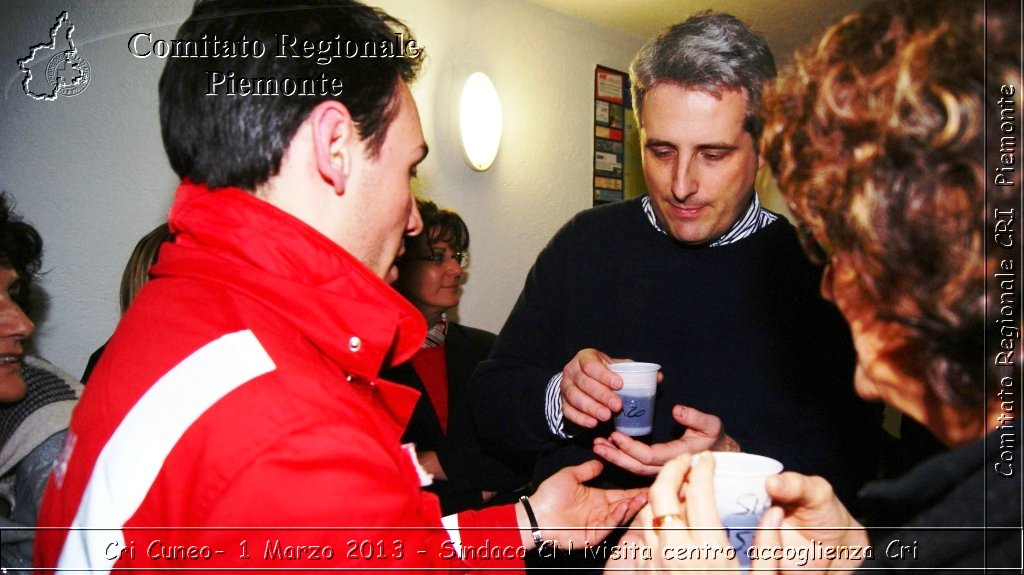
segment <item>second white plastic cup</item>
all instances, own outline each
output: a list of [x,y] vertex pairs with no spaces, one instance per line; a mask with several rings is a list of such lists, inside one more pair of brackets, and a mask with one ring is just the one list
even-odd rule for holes
[[771,499],[766,492],[765,483],[768,477],[780,473],[784,467],[779,461],[755,454],[731,452],[712,452],[715,462],[714,489],[717,509],[728,535],[731,546],[735,549],[737,558],[744,570],[749,569],[751,561],[747,554],[748,549],[752,546],[754,533],[764,513],[771,504]]
[[631,362],[609,364],[609,369],[617,374],[622,378],[623,386],[617,393],[622,401],[622,409],[614,418],[616,429],[624,434],[632,436],[641,436],[650,434],[652,430],[655,397],[657,389],[657,375],[661,366],[654,363]]

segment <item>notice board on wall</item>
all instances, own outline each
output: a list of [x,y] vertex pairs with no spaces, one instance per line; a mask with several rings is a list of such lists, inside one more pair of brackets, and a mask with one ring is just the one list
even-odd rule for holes
[[624,134],[625,130],[625,114],[631,110],[629,82],[627,73],[598,65],[595,70],[594,97],[594,113],[593,202],[594,206],[624,199],[625,165]]

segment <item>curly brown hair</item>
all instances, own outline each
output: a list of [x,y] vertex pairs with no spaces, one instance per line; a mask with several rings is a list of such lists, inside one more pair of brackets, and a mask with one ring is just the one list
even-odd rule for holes
[[23,220],[21,216],[15,212],[12,201],[6,192],[0,192],[0,267],[12,268],[19,276],[11,299],[27,313],[31,313],[30,287],[37,276],[42,265],[43,243],[41,236],[33,226]]
[[[923,379],[944,402],[965,409],[984,404],[983,383],[991,358],[986,358],[986,278],[1000,262],[992,252],[986,262],[987,214],[1020,193],[1019,176],[1015,185],[986,191],[985,145],[998,147],[998,137],[985,137],[985,108],[998,111],[1002,85],[1020,87],[1019,29],[1011,4],[994,1],[986,3],[949,0],[910,0],[878,2],[830,27],[766,92],[763,151],[795,216],[831,255],[842,254],[857,272],[856,285],[860,294],[875,307],[878,319],[906,326],[910,338],[927,354]],[[990,356],[998,350],[998,333],[988,333]],[[1020,94],[1013,100],[1012,117],[1020,119]],[[1019,300],[1014,317],[1019,318]]]

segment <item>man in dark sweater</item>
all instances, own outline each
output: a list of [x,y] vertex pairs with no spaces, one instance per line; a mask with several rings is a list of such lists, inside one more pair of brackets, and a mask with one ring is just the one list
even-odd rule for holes
[[[681,453],[735,448],[779,459],[787,469],[825,476],[841,493],[852,494],[875,473],[881,414],[855,397],[852,388],[854,354],[848,330],[834,306],[819,297],[820,269],[807,262],[795,231],[785,219],[761,207],[753,186],[762,161],[756,146],[761,126],[758,116],[762,84],[776,74],[773,58],[765,42],[729,14],[701,14],[673,27],[642,49],[630,67],[649,196],[584,211],[565,225],[540,254],[490,356],[475,373],[473,409],[485,438],[539,453],[534,479],[545,478],[564,466],[600,456],[620,467],[609,466],[601,480],[609,484],[648,483],[664,462]],[[622,381],[606,366],[627,359],[660,363],[662,374],[651,436],[636,440],[613,430],[610,420],[622,405],[615,393]]]

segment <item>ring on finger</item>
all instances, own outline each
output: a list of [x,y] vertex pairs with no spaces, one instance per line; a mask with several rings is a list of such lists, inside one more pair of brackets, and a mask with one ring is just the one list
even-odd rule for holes
[[657,529],[674,524],[682,524],[683,521],[680,515],[673,513],[655,517],[652,522],[653,527]]

